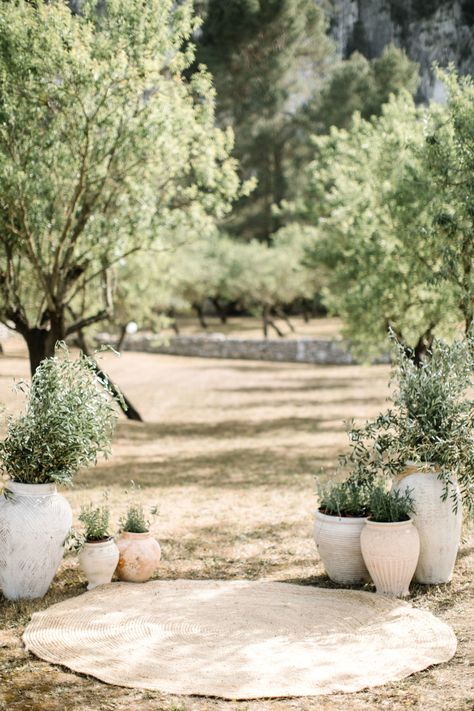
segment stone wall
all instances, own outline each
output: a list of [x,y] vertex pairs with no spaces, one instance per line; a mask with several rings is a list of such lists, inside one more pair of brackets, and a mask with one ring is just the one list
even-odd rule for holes
[[[314,339],[303,339],[295,340],[273,339],[268,340],[227,338],[219,335],[211,336],[176,336],[164,341],[157,336],[136,334],[136,336],[128,336],[124,345],[124,350],[147,352],[192,357],[257,360],[339,365],[355,364],[357,362],[344,342]],[[116,338],[103,333],[97,340],[101,343],[114,343]],[[382,358],[377,362],[388,362],[388,358]]]

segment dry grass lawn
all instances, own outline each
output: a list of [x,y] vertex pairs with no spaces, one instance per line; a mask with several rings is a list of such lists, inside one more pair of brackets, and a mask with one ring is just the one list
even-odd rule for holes
[[[147,501],[158,503],[160,514],[155,527],[164,552],[159,578],[270,579],[309,585],[331,586],[317,557],[311,533],[317,481],[333,474],[337,456],[346,445],[344,420],[368,418],[378,411],[387,395],[387,367],[330,367],[238,361],[221,361],[126,353],[122,358],[106,357],[107,369],[143,413],[145,424],[120,421],[111,460],[79,475],[75,488],[66,494],[77,516],[81,502],[98,499],[107,487],[116,520],[124,507],[124,489],[131,479],[140,484]],[[38,660],[24,652],[20,636],[32,612],[85,590],[85,581],[72,554],[66,557],[45,599],[26,603],[9,603],[0,598],[0,708],[10,711],[93,711],[111,709],[122,711],[284,711],[328,711],[374,709],[430,709],[434,711],[473,711],[474,702],[472,619],[474,611],[472,537],[466,536],[452,584],[429,589],[418,587],[413,590],[412,603],[429,609],[453,625],[459,640],[458,652],[452,662],[429,669],[398,683],[350,695],[238,703],[194,697],[167,697],[157,693],[112,687]],[[7,355],[0,360],[0,399],[14,409],[20,405],[11,391],[12,378],[28,375],[28,363],[16,340],[9,341]]]

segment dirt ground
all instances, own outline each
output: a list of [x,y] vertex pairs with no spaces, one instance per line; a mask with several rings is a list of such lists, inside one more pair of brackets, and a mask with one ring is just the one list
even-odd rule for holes
[[[318,586],[331,586],[319,561],[311,534],[317,484],[333,474],[337,457],[347,444],[344,420],[369,418],[382,407],[387,393],[388,369],[384,366],[319,367],[304,365],[195,359],[127,353],[120,358],[106,356],[105,366],[145,417],[144,424],[119,421],[112,459],[78,475],[74,489],[65,492],[77,517],[81,503],[99,499],[107,488],[115,522],[126,505],[125,489],[132,479],[141,486],[147,502],[156,503],[160,513],[154,529],[164,551],[158,578],[268,579]],[[158,693],[113,687],[41,661],[24,652],[20,636],[32,613],[86,589],[74,555],[66,556],[47,596],[40,601],[9,603],[0,597],[0,709],[11,711],[117,711],[340,711],[426,709],[433,711],[472,711],[474,707],[473,583],[474,552],[472,535],[466,534],[452,584],[436,587],[414,587],[412,604],[429,609],[453,626],[460,644],[453,660],[412,676],[403,681],[355,694],[252,702],[233,702],[195,697],[169,697]],[[12,379],[28,376],[28,364],[16,341],[10,341],[0,363],[0,400],[14,410],[21,404],[11,390]]]

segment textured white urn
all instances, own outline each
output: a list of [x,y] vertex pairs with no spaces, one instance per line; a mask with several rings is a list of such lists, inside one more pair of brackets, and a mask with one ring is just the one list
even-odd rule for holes
[[407,521],[391,523],[381,523],[367,520],[361,534],[361,550],[366,565],[378,593],[395,597],[403,597],[409,595],[409,585],[415,572],[420,550],[420,541],[418,533],[411,518]]
[[369,580],[368,572],[361,553],[360,542],[360,535],[365,523],[365,518],[359,517],[341,517],[323,514],[319,509],[315,514],[314,530],[314,540],[327,574],[332,581],[342,584],[355,584]]
[[58,493],[55,484],[27,484],[8,482],[8,489],[12,495],[0,496],[0,587],[5,597],[11,600],[40,598],[44,596],[63,557],[64,545],[72,524],[72,514],[70,505],[64,497]]
[[[420,555],[414,579],[421,584],[439,584],[449,582],[452,578],[456,558],[460,543],[462,522],[462,505],[459,487],[454,483],[450,485],[447,501],[442,500],[444,484],[435,470],[421,472],[416,464],[407,463],[407,469],[394,485],[394,488],[402,491],[407,488],[412,490],[415,511],[412,517],[420,537]],[[453,498],[458,502],[457,511],[453,512]]]
[[81,550],[79,557],[79,563],[88,581],[87,589],[90,590],[100,585],[106,584],[110,583],[119,559],[119,550],[113,538],[105,541],[95,542],[86,542]]

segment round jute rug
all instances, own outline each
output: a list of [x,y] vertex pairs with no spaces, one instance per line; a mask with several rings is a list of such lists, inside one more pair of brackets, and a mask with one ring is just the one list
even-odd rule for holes
[[456,639],[451,628],[428,612],[413,608],[409,604],[366,592],[327,589],[272,582],[179,580],[150,582],[145,584],[113,583],[35,613],[23,636],[27,649],[43,659],[95,677],[109,684],[155,690],[175,694],[214,696],[233,699],[302,696],[354,691],[400,679],[427,666],[449,660],[456,651]]

